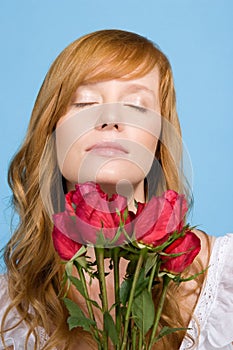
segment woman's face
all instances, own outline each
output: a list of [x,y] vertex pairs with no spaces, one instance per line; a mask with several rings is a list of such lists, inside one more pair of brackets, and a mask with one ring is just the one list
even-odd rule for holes
[[66,114],[59,119],[56,130],[56,141],[58,161],[60,169],[67,182],[68,190],[72,189],[77,182],[94,181],[107,188],[112,186],[116,187],[120,184],[127,183],[136,191],[142,191],[144,180],[150,169],[156,149],[161,127],[159,98],[158,94],[159,84],[158,68],[154,68],[151,72],[140,78],[129,80],[115,80],[103,81],[79,86],[73,98]]

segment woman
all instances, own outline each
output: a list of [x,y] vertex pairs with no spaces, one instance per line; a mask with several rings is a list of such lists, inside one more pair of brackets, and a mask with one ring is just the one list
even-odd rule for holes
[[[144,203],[152,195],[159,194],[166,189],[172,189],[190,198],[188,186],[180,170],[181,156],[181,133],[175,105],[175,93],[170,65],[164,54],[148,40],[136,34],[118,30],[103,30],[85,36],[68,46],[53,63],[44,81],[35,104],[25,141],[11,163],[9,171],[9,181],[13,194],[13,201],[20,218],[19,226],[5,249],[6,276],[1,277],[0,303],[1,307],[0,316],[6,348],[23,349],[26,341],[28,349],[90,349],[95,348],[87,334],[79,330],[67,331],[67,312],[58,295],[64,268],[53,247],[51,236],[52,228],[51,213],[61,210],[64,193],[73,188],[76,182],[95,181],[108,193],[119,192],[127,196],[130,209],[135,211],[133,198]],[[166,337],[156,345],[155,349],[186,349],[194,343],[199,350],[218,349],[233,349],[233,302],[232,261],[230,255],[233,245],[232,234],[216,239],[196,230],[202,242],[201,252],[190,268],[188,273],[194,273],[210,265],[208,272],[184,286],[171,285],[166,301],[161,324],[173,327],[190,327],[189,336],[181,331]],[[77,296],[73,295],[74,301],[79,302]],[[56,130],[56,142],[53,136]]]

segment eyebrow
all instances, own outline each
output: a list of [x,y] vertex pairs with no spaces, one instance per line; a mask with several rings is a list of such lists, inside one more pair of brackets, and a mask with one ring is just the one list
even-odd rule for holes
[[[134,92],[136,93],[142,91],[149,93],[155,97],[155,91],[143,85],[135,83],[131,84],[130,82],[127,86],[127,81],[123,81],[126,82],[125,89],[127,92],[134,93]],[[87,83],[85,85],[85,83],[80,86],[82,88],[91,88],[96,86],[94,85],[99,85],[97,84],[102,82],[100,81],[101,82]]]
[[126,88],[128,92],[138,92],[143,91],[147,92],[154,95],[152,96],[155,96],[155,91],[143,85],[139,84],[129,84]]

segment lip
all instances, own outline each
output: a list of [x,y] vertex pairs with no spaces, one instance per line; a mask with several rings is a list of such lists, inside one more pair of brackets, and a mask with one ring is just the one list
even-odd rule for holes
[[106,141],[101,141],[87,148],[86,151],[89,152],[89,151],[93,152],[98,155],[107,156],[105,157],[112,156],[116,156],[130,153],[118,142]]

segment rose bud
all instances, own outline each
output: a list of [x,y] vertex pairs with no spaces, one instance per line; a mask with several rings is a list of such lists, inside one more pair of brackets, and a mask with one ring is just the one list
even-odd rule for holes
[[180,273],[184,271],[187,267],[191,265],[193,261],[200,251],[201,245],[200,239],[196,235],[196,234],[190,231],[187,231],[184,236],[177,239],[170,245],[164,250],[164,253],[169,254],[182,254],[178,256],[166,256],[160,255],[163,262],[160,269],[175,273]]
[[180,195],[174,191],[168,189],[163,195],[158,197],[154,196],[148,203],[138,203],[138,207],[136,215],[136,221],[134,226],[135,236],[137,240],[145,244],[156,246],[166,241],[169,235],[170,234],[177,230],[179,231],[182,229],[185,215],[188,209],[186,200],[184,195]]

